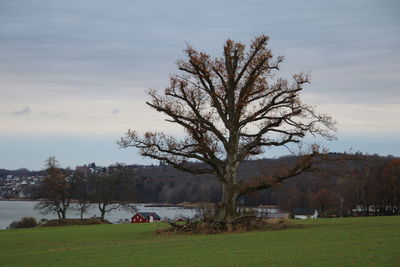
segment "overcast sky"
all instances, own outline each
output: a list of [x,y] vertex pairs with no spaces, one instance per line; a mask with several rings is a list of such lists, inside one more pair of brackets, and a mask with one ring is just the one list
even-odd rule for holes
[[[224,41],[229,38],[247,43],[257,35],[266,34],[270,36],[270,45],[275,55],[285,55],[282,71],[284,76],[300,71],[310,71],[313,79],[304,92],[304,102],[317,106],[319,111],[332,115],[338,122],[338,141],[324,143],[331,151],[358,150],[368,153],[400,155],[400,2],[396,0],[284,1],[203,1],[167,1],[45,0],[38,1],[0,0],[0,168],[14,169],[18,168],[41,169],[47,156],[56,156],[62,166],[74,166],[92,162],[102,165],[118,162],[146,164],[150,163],[132,150],[120,150],[115,142],[129,127],[142,132],[146,130],[166,130],[178,134],[180,130],[163,121],[163,117],[157,114],[144,104],[147,99],[146,90],[152,88],[160,90],[167,86],[169,74],[176,73],[175,61],[182,57],[186,42],[215,56],[220,56]],[[265,156],[274,157],[287,152],[270,150]]]

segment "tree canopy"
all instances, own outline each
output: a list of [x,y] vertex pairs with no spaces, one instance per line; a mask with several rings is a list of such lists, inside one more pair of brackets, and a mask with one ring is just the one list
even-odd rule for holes
[[[215,174],[223,186],[223,197],[218,214],[215,219],[221,221],[229,221],[236,217],[236,201],[238,196],[262,189],[299,174],[310,167],[314,155],[318,153],[318,147],[314,146],[312,153],[300,158],[296,164],[277,173],[267,175],[246,183],[237,177],[237,171],[240,163],[244,160],[263,153],[265,147],[287,146],[292,143],[298,143],[308,134],[321,136],[329,140],[334,139],[335,121],[328,115],[317,113],[313,107],[302,102],[300,96],[304,85],[310,82],[309,75],[302,73],[294,74],[291,82],[286,79],[274,77],[283,60],[282,56],[274,57],[268,46],[268,36],[262,35],[253,40],[247,50],[244,44],[230,40],[226,40],[222,57],[213,58],[207,53],[198,51],[189,45],[185,51],[187,60],[178,60],[177,64],[180,74],[172,75],[168,86],[161,95],[154,90],[150,91],[151,101],[146,103],[157,111],[165,114],[169,122],[182,126],[186,134],[185,138],[179,138],[160,132],[148,132],[141,136],[135,130],[130,130],[118,143],[123,147],[135,147],[140,149],[140,153],[144,156],[163,161],[181,170],[196,174]],[[201,162],[205,164],[189,164],[188,161]]]

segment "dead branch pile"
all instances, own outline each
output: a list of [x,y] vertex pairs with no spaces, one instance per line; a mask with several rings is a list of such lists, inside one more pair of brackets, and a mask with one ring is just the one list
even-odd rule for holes
[[288,220],[280,219],[273,219],[257,218],[254,216],[243,216],[235,219],[228,223],[224,222],[206,222],[199,220],[189,220],[183,223],[167,222],[171,227],[167,229],[158,231],[160,234],[165,233],[172,233],[195,234],[210,234],[225,233],[246,232],[251,231],[274,230],[281,230],[291,228],[296,228],[301,226],[290,223]]

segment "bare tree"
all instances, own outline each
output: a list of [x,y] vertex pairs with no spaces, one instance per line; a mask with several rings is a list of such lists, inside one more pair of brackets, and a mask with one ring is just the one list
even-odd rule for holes
[[101,219],[104,220],[105,214],[117,209],[124,209],[130,211],[134,211],[136,207],[132,204],[136,197],[135,188],[132,171],[128,167],[120,165],[108,167],[107,172],[92,175],[91,179],[93,192],[91,198],[94,204],[96,202],[101,215]]
[[40,189],[42,192],[43,199],[37,204],[35,208],[41,210],[45,213],[56,213],[59,220],[66,218],[66,212],[70,207],[71,201],[75,191],[76,187],[75,178],[73,175],[69,175],[66,170],[59,168],[57,160],[53,157],[49,157],[46,161],[46,168],[47,175],[44,180],[42,184]]
[[89,180],[90,174],[90,170],[89,168],[85,166],[81,167],[76,167],[74,174],[75,179],[76,183],[76,188],[74,196],[74,198],[76,201],[74,208],[75,210],[79,211],[81,220],[83,219],[83,215],[87,212],[92,205],[92,203]]
[[[304,85],[310,81],[309,76],[303,73],[293,75],[293,83],[283,78],[275,78],[275,72],[279,70],[280,64],[283,60],[282,56],[274,57],[267,45],[268,37],[263,35],[254,39],[248,50],[243,43],[227,40],[223,50],[223,57],[213,58],[206,53],[197,51],[189,45],[185,51],[188,60],[178,60],[177,65],[182,74],[171,76],[169,85],[162,95],[150,90],[151,101],[146,104],[167,116],[167,121],[183,126],[187,136],[181,139],[159,132],[146,132],[142,138],[132,129],[119,142],[120,147],[135,147],[140,149],[140,153],[144,156],[163,161],[181,170],[195,174],[214,174],[222,184],[223,196],[214,220],[221,222],[229,222],[237,217],[236,203],[238,196],[269,187],[286,179],[297,175],[308,169],[318,154],[318,149],[314,148],[312,153],[302,155],[296,164],[269,175],[248,181],[238,178],[238,167],[243,160],[262,153],[265,147],[285,146],[294,143],[299,143],[306,134],[319,135],[327,139],[333,139],[334,123],[331,117],[316,112],[313,107],[305,104],[299,98]],[[193,164],[193,162],[201,162],[204,164]]]

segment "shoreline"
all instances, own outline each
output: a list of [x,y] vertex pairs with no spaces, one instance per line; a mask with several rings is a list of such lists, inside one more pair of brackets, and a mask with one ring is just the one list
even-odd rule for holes
[[0,201],[40,201],[40,199],[0,199]]

